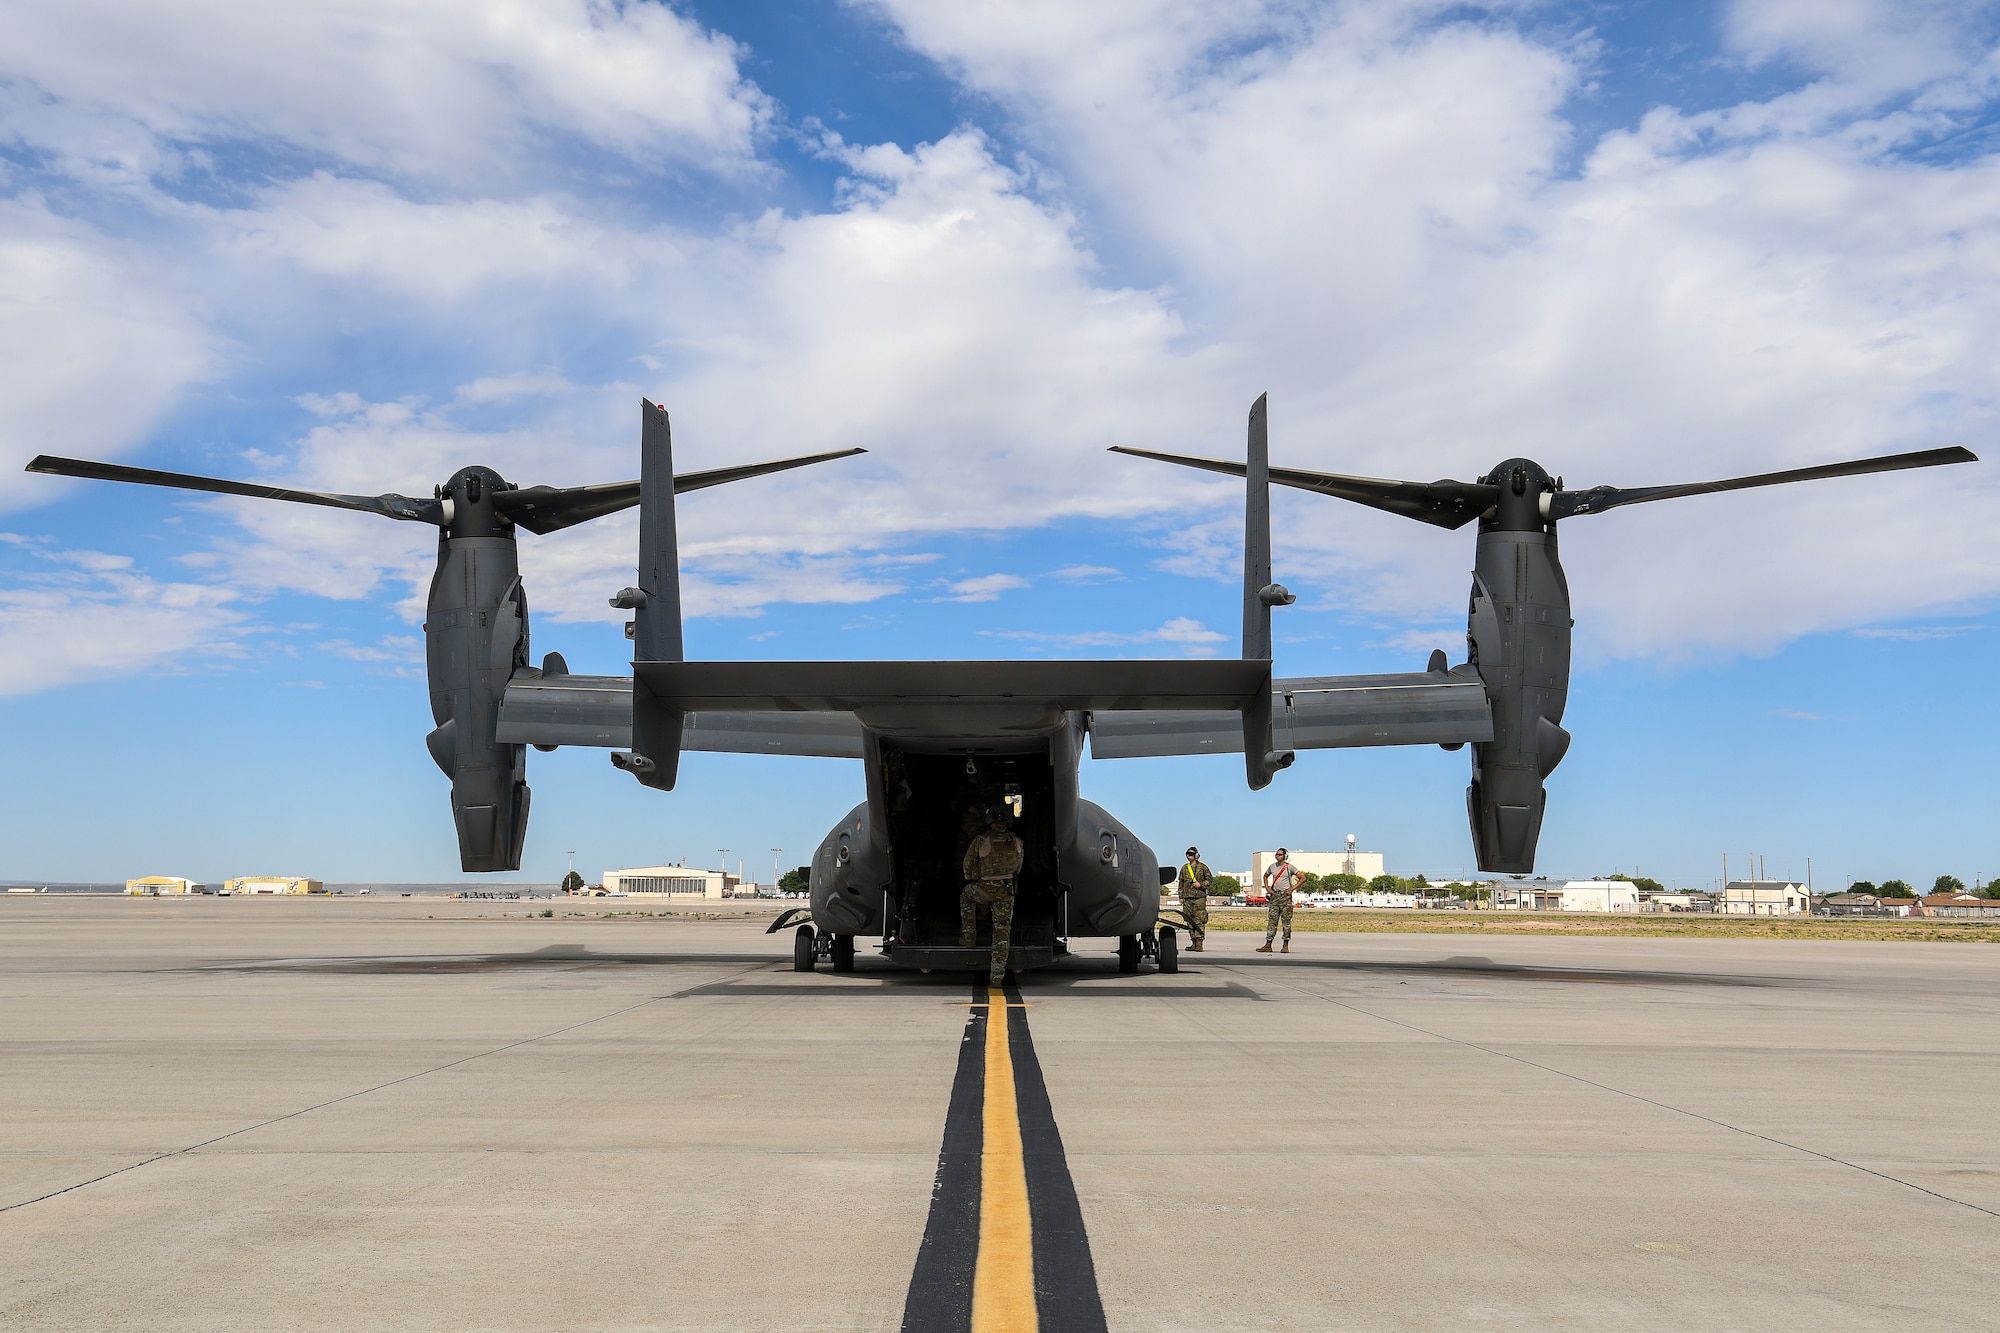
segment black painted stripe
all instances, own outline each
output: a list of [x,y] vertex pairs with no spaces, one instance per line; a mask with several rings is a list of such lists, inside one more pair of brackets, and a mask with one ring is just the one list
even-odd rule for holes
[[[981,1192],[986,1008],[972,1007],[962,1038],[926,1228],[909,1285],[902,1325],[903,1333],[968,1330],[970,1324],[973,1281],[978,1250]],[[986,998],[984,977],[975,982],[974,1000],[983,1003]]]
[[[1011,978],[1006,986],[1008,1050],[1013,1066],[1032,1229],[1037,1316],[1041,1328],[1052,1333],[1103,1333],[1106,1321],[1087,1233],[1029,1025],[1019,988]],[[902,1333],[957,1333],[970,1327],[973,1284],[978,1254],[983,1140],[984,1058],[988,1019],[986,983],[979,979],[962,1039],[927,1225],[907,1292]]]
[[[1032,1226],[1037,1313],[1041,1329],[1064,1333],[1103,1333],[1107,1326],[1089,1241],[1067,1160],[1029,1028],[1027,1009],[1008,1009],[1009,1049],[1014,1069]],[[1019,992],[1010,980],[1009,999],[1019,1003]]]

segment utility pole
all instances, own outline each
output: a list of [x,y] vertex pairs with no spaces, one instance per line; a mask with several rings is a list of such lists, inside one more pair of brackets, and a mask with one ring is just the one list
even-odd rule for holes
[[726,860],[727,848],[719,848],[719,857],[718,868],[723,880],[723,889],[726,897],[727,891],[726,883],[727,877]]
[[783,849],[775,846],[772,850],[774,859],[773,863],[774,871],[773,882],[774,894],[778,893],[778,888],[781,877],[780,870],[780,860]]

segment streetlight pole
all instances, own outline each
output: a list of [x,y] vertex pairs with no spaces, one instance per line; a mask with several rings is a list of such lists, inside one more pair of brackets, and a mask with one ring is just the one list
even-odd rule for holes
[[778,888],[781,877],[779,867],[783,848],[775,847],[772,850],[774,858],[774,876],[773,881],[774,895],[778,892]]
[[726,862],[727,848],[719,848],[719,872],[723,879],[723,888],[726,896],[727,890],[726,886],[727,876]]

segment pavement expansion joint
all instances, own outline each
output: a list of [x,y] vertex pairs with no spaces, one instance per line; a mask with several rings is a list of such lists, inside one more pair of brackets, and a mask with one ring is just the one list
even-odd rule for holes
[[[122,1167],[31,1198],[0,1206],[0,1214],[28,1207],[168,1159],[185,1156],[252,1132],[356,1100],[381,1091],[588,1027],[657,1003],[710,988],[704,985],[668,995],[652,997],[547,1032],[526,1037],[417,1071],[232,1130],[191,1145],[153,1154]],[[754,966],[740,969],[738,976],[766,966],[761,960]]]
[[1303,996],[1331,1004],[1408,1031],[1486,1054],[1745,1136],[1834,1165],[1837,1165],[1991,1217],[2000,1218],[2000,1212],[1938,1191],[1865,1165],[1586,1077],[1498,1049],[1374,1012],[1354,1003],[1278,980],[1277,984]]

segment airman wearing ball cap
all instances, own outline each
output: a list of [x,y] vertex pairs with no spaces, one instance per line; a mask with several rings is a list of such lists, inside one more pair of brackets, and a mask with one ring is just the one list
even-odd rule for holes
[[1190,952],[1203,952],[1208,917],[1208,892],[1213,880],[1212,872],[1199,858],[1199,849],[1191,845],[1185,852],[1186,861],[1180,868],[1177,878],[1177,889],[1181,911],[1189,930],[1190,942],[1188,948]]
[[1266,870],[1263,877],[1267,895],[1267,927],[1266,942],[1255,951],[1272,952],[1272,942],[1282,926],[1283,940],[1280,951],[1288,954],[1293,922],[1293,892],[1304,884],[1303,872],[1289,862],[1287,849],[1280,847],[1276,851],[1273,865]]

